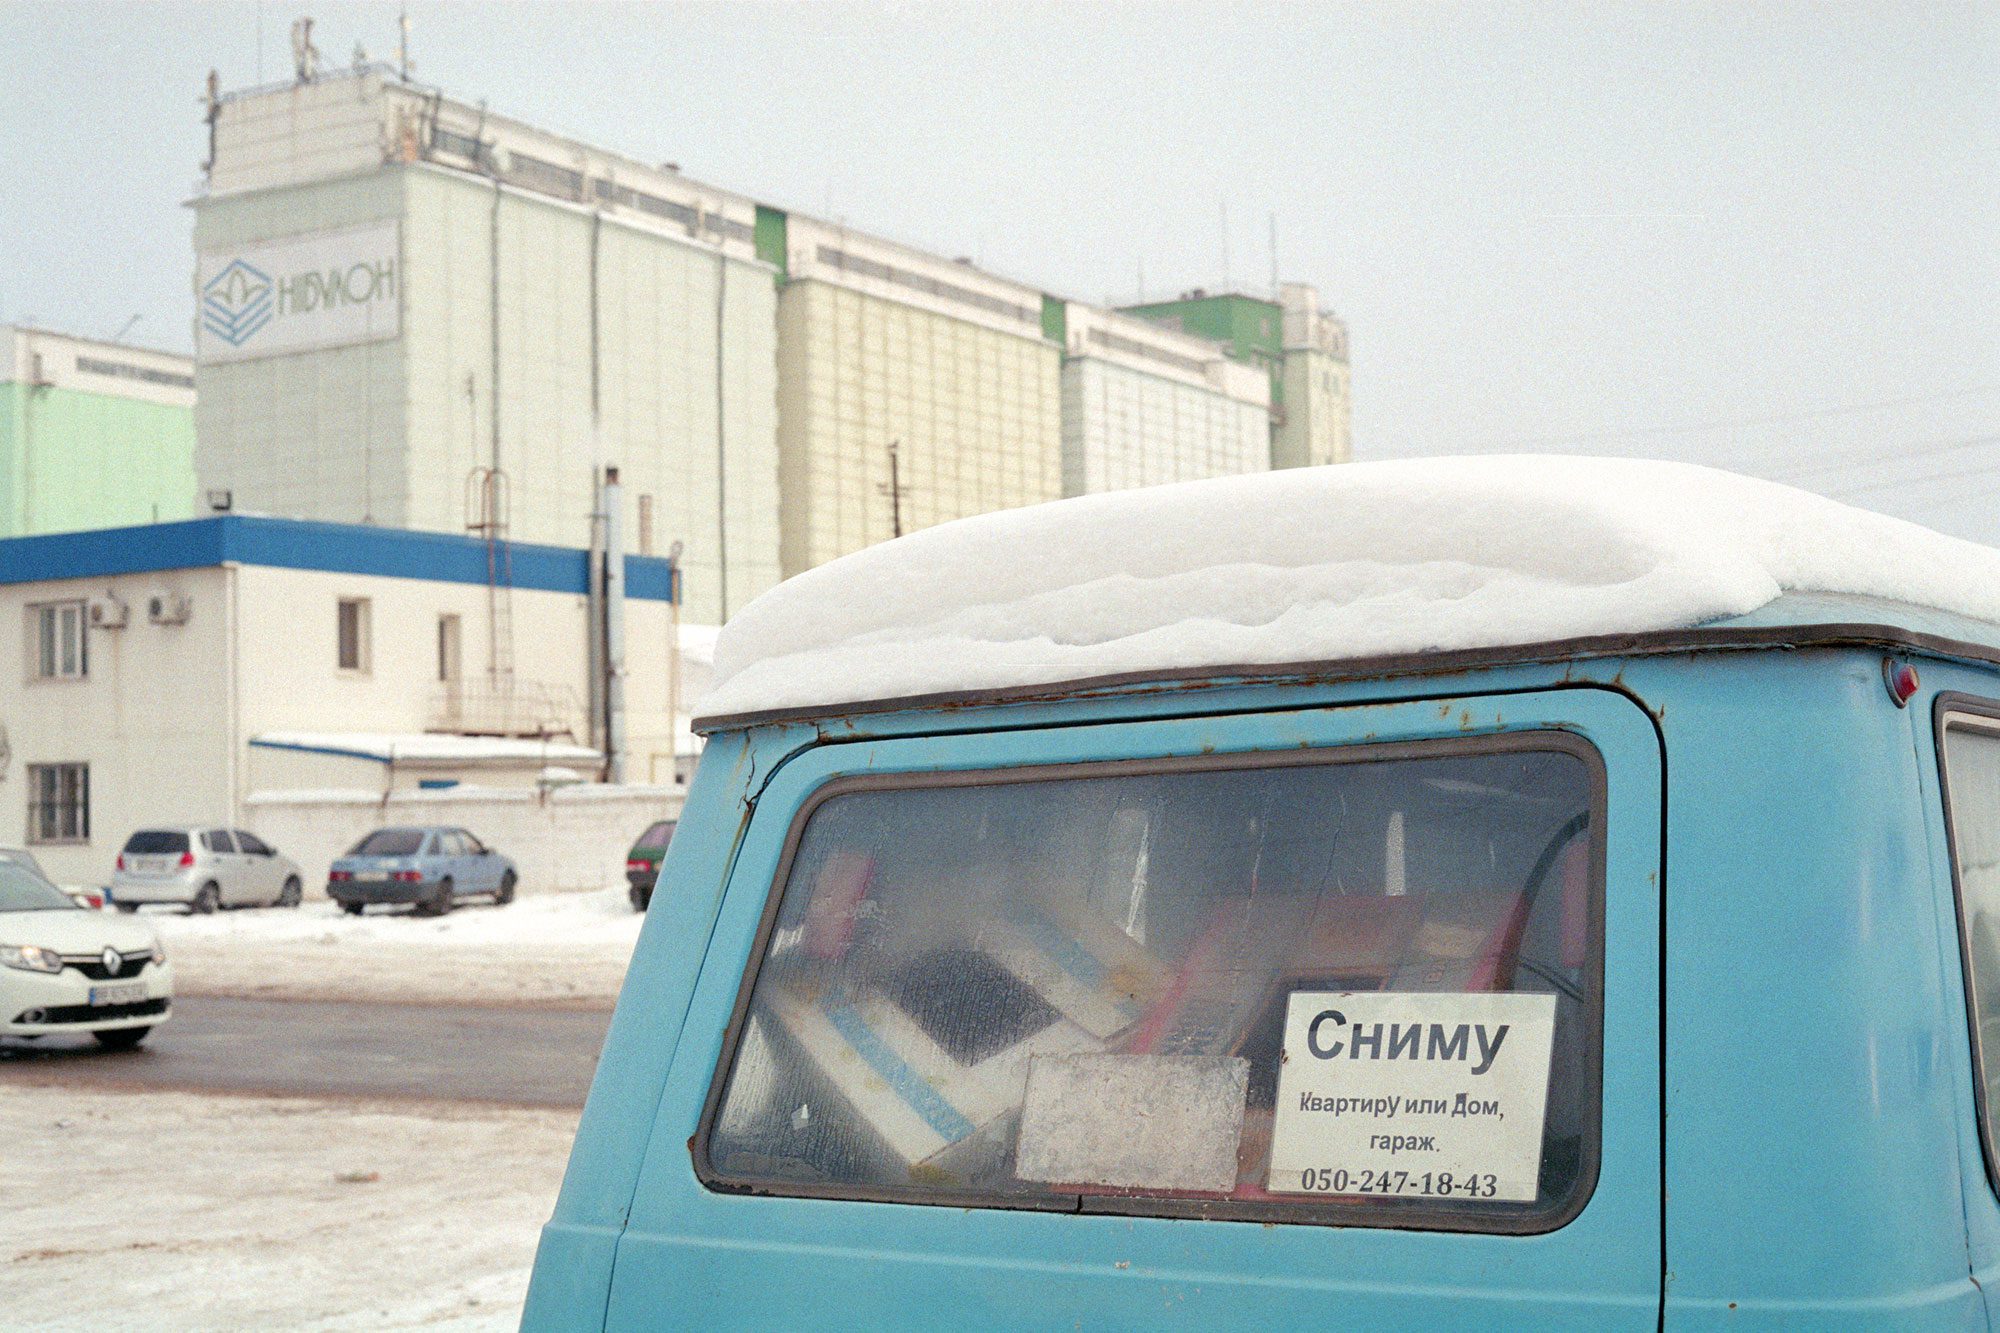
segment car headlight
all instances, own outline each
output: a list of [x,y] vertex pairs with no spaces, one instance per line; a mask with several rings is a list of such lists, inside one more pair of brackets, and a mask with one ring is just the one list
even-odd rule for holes
[[17,946],[0,944],[0,965],[23,970],[54,974],[62,972],[64,965],[59,954],[52,950],[32,945]]

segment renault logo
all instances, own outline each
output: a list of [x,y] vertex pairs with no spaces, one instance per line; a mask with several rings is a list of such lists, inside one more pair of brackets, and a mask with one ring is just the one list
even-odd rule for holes
[[114,948],[107,946],[101,956],[101,962],[107,973],[116,974],[122,966],[123,959],[120,953]]

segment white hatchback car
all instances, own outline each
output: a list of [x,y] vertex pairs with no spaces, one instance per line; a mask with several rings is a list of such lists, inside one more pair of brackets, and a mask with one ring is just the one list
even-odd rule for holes
[[162,946],[150,926],[79,906],[69,895],[18,862],[0,860],[0,1035],[30,1038],[56,1034],[90,1034],[108,1048],[133,1048],[170,1015],[173,977]]
[[223,907],[254,906],[298,907],[302,896],[302,875],[296,864],[253,835],[242,830],[199,826],[143,829],[131,835],[118,857],[110,897],[120,911],[131,912],[146,903],[180,903],[197,913],[208,913]]

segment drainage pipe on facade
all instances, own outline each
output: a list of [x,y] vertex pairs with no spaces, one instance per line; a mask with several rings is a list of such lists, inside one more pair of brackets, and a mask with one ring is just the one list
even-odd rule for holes
[[622,783],[625,779],[625,600],[626,592],[622,527],[622,492],[616,467],[605,468],[603,490],[604,530],[603,591],[604,609],[605,774],[607,782]]

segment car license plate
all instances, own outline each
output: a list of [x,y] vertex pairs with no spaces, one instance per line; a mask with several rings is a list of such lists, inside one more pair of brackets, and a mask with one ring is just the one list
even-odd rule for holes
[[375,871],[357,872],[354,877],[357,881],[366,882],[383,882],[389,878],[387,872]]
[[89,992],[89,1006],[121,1005],[140,1002],[146,998],[146,988],[143,982],[130,983],[92,987]]

